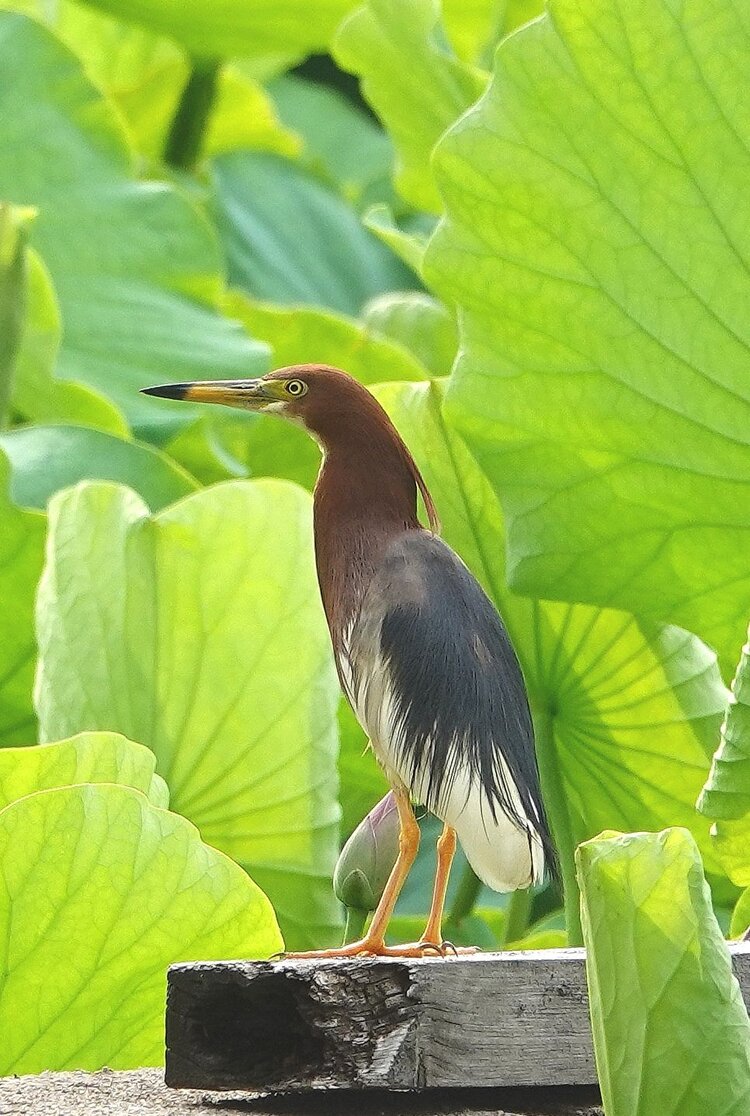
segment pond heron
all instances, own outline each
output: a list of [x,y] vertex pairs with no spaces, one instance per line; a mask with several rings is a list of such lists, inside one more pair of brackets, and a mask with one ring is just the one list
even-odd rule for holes
[[[540,791],[531,717],[522,672],[502,620],[480,585],[455,552],[438,537],[438,520],[433,500],[407,446],[374,396],[345,372],[323,365],[307,364],[278,369],[258,379],[180,383],[144,389],[147,394],[173,399],[213,403],[278,414],[303,426],[322,448],[322,461],[314,493],[314,542],[319,585],[340,681],[395,795],[400,819],[399,853],[385,889],[362,940],[338,948],[295,956],[418,956],[452,951],[442,937],[442,917],[449,872],[458,839],[478,878],[498,892],[524,888],[540,881],[554,854]],[[387,946],[384,935],[399,894],[417,854],[420,830],[411,805],[416,800],[445,823],[438,844],[433,898],[424,934],[417,943]],[[422,527],[418,517],[418,492],[422,497],[430,528]]]

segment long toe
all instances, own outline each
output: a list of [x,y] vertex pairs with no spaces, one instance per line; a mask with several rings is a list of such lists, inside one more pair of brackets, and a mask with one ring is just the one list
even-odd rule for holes
[[358,957],[382,957],[386,958],[419,957],[437,957],[448,958],[453,956],[470,954],[478,952],[478,947],[456,947],[448,942],[438,942],[422,941],[390,946],[381,941],[376,941],[366,938],[344,946],[323,950],[300,952],[293,952],[277,955],[281,959],[321,959],[325,960]]

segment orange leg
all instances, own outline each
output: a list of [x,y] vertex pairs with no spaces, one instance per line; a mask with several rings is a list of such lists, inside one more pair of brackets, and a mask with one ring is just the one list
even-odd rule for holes
[[[364,938],[341,947],[326,950],[291,953],[284,956],[296,958],[327,958],[348,957],[356,955],[397,956],[419,955],[424,951],[416,945],[409,947],[389,947],[385,945],[385,932],[400,892],[417,855],[420,839],[420,831],[407,792],[402,788],[395,788],[394,793],[400,820],[399,854],[391,872],[384,891]],[[404,953],[404,949],[410,949],[412,953]]]
[[456,831],[446,824],[437,843],[437,865],[431,906],[427,924],[420,940],[420,944],[433,946],[442,952],[442,919],[446,894],[452,862],[456,851]]

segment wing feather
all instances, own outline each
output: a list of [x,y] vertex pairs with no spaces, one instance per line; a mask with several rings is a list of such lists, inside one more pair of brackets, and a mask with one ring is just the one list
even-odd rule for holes
[[396,755],[398,769],[406,774],[407,786],[421,788],[423,804],[437,813],[458,782],[482,786],[493,821],[499,810],[523,832],[535,831],[542,843],[548,865],[556,861],[540,791],[532,721],[522,672],[503,622],[478,582],[453,551],[434,535],[409,530],[391,544],[366,594],[350,639],[348,656],[355,704],[361,707],[375,734]]

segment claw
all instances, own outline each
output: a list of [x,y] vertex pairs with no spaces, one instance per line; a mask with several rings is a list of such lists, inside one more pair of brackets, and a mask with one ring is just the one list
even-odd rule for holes
[[457,947],[449,942],[436,942],[422,941],[392,946],[385,945],[384,941],[365,939],[341,947],[324,950],[281,954],[282,959],[321,959],[325,960],[358,957],[376,958],[429,957],[449,958],[478,952],[478,947]]

